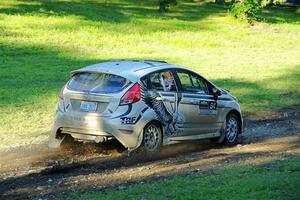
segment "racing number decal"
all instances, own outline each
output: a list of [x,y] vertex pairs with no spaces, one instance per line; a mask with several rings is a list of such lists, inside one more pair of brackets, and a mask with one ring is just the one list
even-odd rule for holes
[[199,103],[199,108],[200,110],[204,109],[211,110],[216,110],[217,108],[217,103],[213,101],[209,101],[201,100]]
[[216,110],[217,106],[217,103],[215,102],[209,102],[209,109],[212,110]]

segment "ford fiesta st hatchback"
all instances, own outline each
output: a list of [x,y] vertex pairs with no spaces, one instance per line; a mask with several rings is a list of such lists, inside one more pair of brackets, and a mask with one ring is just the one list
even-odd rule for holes
[[85,67],[71,72],[71,78],[62,89],[59,98],[55,120],[49,140],[49,147],[58,148],[67,137],[79,141],[93,141],[97,143],[112,139],[116,139],[126,148],[131,151],[139,148],[150,154],[158,152],[162,146],[186,141],[202,139],[210,139],[217,143],[224,143],[230,145],[236,144],[242,131],[242,115],[237,99],[228,92],[216,86],[202,76],[190,70],[161,61],[145,60],[121,60],[101,63]]

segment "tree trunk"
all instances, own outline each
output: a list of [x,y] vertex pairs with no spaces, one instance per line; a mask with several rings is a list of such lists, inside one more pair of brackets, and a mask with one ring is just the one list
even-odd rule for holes
[[177,5],[177,0],[171,0],[171,2],[173,5]]
[[173,6],[177,5],[177,0],[158,0],[159,7],[159,11],[163,13],[164,11],[165,13],[170,5],[175,5]]
[[225,0],[215,0],[215,3],[220,4],[225,4]]
[[163,13],[166,12],[166,4],[162,1],[160,1],[159,4],[159,11]]

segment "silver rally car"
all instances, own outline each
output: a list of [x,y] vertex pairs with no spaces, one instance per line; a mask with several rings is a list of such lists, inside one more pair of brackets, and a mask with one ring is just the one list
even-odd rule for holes
[[79,141],[87,141],[104,142],[111,139],[117,139],[129,152],[138,148],[150,154],[158,152],[162,146],[185,141],[204,139],[210,139],[214,142],[232,145],[237,143],[238,137],[242,130],[242,115],[237,99],[226,91],[219,88],[200,75],[190,70],[161,61],[145,60],[122,60],[118,61],[105,62],[85,67],[71,72],[71,78],[61,90],[55,120],[49,140],[49,148],[58,148],[67,137]]

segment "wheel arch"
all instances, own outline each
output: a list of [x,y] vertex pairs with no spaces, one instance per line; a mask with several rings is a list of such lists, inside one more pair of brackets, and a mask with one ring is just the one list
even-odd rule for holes
[[[164,132],[165,132],[163,127],[160,121],[156,119],[154,119],[146,123],[144,127],[143,128],[143,129],[148,125],[152,123],[154,123],[158,124],[161,130],[162,134],[162,144],[164,140]],[[144,134],[143,132],[142,134]]]
[[237,116],[240,123],[239,130],[239,134],[242,134],[243,126],[243,121],[241,113],[237,110],[235,109],[230,110],[227,114],[226,117],[226,118],[231,114],[233,114]]

